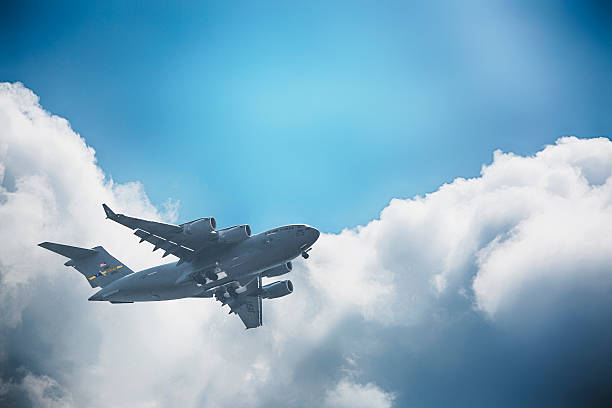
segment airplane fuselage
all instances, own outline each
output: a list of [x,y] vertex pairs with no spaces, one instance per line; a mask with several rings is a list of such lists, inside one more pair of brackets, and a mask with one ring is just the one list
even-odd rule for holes
[[[239,243],[209,254],[202,254],[191,262],[186,262],[179,265],[175,262],[154,267],[130,274],[110,283],[88,299],[116,302],[138,302],[167,300],[191,297],[212,297],[215,289],[229,282],[242,280],[262,273],[272,268],[282,265],[299,256],[319,238],[319,231],[306,225],[287,225],[251,236]],[[211,275],[213,279],[203,278]],[[192,279],[195,274],[199,279]]]

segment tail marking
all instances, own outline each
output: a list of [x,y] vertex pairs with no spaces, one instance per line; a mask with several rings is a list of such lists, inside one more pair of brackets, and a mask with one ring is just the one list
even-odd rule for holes
[[123,265],[118,265],[118,266],[102,271],[100,271],[96,274],[88,278],[90,281],[100,276],[106,275],[107,273],[111,273],[123,267]]

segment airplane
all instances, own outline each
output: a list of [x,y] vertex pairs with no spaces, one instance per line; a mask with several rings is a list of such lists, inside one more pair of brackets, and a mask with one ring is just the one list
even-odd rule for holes
[[287,225],[252,235],[250,225],[239,225],[217,230],[216,220],[212,217],[199,219],[179,225],[174,225],[135,218],[113,212],[107,205],[102,204],[107,218],[133,230],[141,243],[145,241],[154,245],[153,251],[160,249],[164,250],[163,258],[171,254],[179,258],[178,262],[174,262],[135,272],[112,256],[101,245],[88,249],[44,241],[39,246],[69,258],[65,265],[74,268],[86,277],[92,288],[101,287],[99,291],[90,297],[88,301],[107,301],[114,304],[167,300],[185,298],[214,298],[230,308],[230,313],[238,314],[247,329],[262,326],[262,299],[272,299],[292,294],[294,287],[289,279],[262,285],[262,277],[271,278],[281,276],[292,270],[292,260],[300,256],[307,260],[310,250],[321,234],[316,228],[304,224]]

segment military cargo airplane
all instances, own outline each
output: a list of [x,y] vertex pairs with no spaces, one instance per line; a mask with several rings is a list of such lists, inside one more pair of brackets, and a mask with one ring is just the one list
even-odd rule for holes
[[275,277],[283,275],[293,270],[291,260],[300,256],[307,259],[308,253],[321,233],[315,228],[301,224],[281,226],[252,236],[250,225],[240,225],[217,230],[216,220],[212,217],[199,219],[178,225],[149,221],[115,213],[103,203],[107,218],[134,230],[141,243],[146,241],[154,245],[153,251],[164,249],[163,257],[170,255],[178,257],[178,261],[135,272],[109,254],[102,246],[88,249],[47,242],[38,245],[71,259],[64,264],[73,267],[86,277],[92,288],[101,287],[99,291],[90,297],[89,301],[108,301],[112,304],[167,300],[183,298],[214,298],[230,308],[230,313],[238,314],[247,329],[262,326],[262,300],[282,297],[293,292],[293,285],[289,279],[262,285],[262,277]]

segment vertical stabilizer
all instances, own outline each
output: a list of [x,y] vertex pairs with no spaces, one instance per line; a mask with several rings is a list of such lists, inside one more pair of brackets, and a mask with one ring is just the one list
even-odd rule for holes
[[92,287],[103,287],[114,281],[134,272],[133,271],[108,253],[103,247],[99,246],[91,249],[87,249],[49,242],[45,242],[38,245],[44,248],[64,256],[71,259],[64,264],[73,267],[83,274]]

